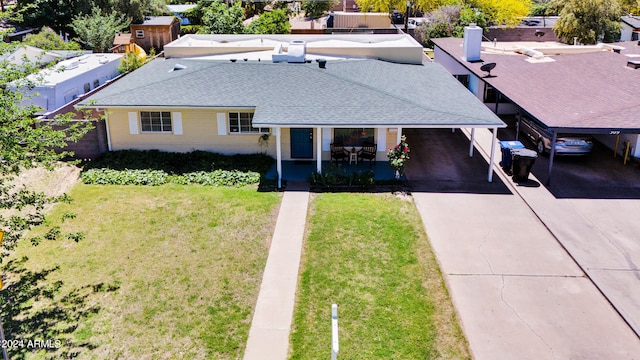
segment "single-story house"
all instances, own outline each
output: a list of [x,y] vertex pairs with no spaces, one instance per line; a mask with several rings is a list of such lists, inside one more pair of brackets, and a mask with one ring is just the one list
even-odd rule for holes
[[148,54],[151,48],[155,49],[157,53],[161,52],[165,45],[177,39],[180,33],[180,20],[174,16],[151,16],[146,18],[141,24],[130,24],[130,31],[136,44],[144,49]]
[[87,93],[119,75],[118,66],[123,54],[103,53],[90,53],[61,61],[52,68],[44,69],[36,74],[30,75],[29,79],[35,83],[35,87],[23,91],[31,98],[24,100],[42,108],[41,114],[51,112],[71,102],[83,94]]
[[[435,61],[443,66],[460,81],[480,100],[495,113],[525,116],[547,127],[556,137],[558,133],[577,133],[594,135],[599,141],[613,149],[619,144],[629,141],[631,145],[630,154],[635,157],[640,157],[640,103],[637,90],[640,76],[640,46],[633,42],[587,46],[531,42],[527,43],[483,42],[481,38],[482,29],[474,26],[475,30],[465,29],[465,39],[449,38],[433,39]],[[467,30],[480,32],[480,36],[467,36]],[[553,163],[553,148],[549,169],[550,176]],[[495,64],[489,72],[484,64]]]
[[43,65],[51,62],[79,56],[85,53],[84,51],[72,50],[45,50],[28,45],[22,45],[17,47],[14,51],[4,54],[0,57],[0,61],[7,61],[16,65],[21,65],[26,62],[36,65]]
[[640,40],[640,17],[636,16],[629,15],[621,16],[621,23],[620,21],[621,28],[620,41],[636,41]]
[[[265,151],[276,158],[279,181],[287,175],[282,173],[282,161],[309,160],[316,162],[318,171],[322,172],[322,161],[330,160],[331,143],[342,142],[346,148],[360,148],[364,142],[376,143],[376,160],[387,161],[386,150],[400,142],[403,128],[498,128],[506,126],[499,118],[470,93],[439,64],[424,61],[422,46],[406,34],[389,35],[187,35],[165,47],[165,58],[157,58],[82,102],[105,112],[109,150],[131,149],[173,151],[205,150],[230,154],[260,152],[259,138],[266,134],[272,139]],[[489,165],[489,182],[493,169]]]

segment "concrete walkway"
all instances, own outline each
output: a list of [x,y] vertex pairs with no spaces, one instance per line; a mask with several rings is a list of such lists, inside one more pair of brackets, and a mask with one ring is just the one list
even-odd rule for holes
[[[582,270],[557,236],[579,242],[578,239],[595,232],[593,225],[574,211],[563,207],[543,186],[516,186],[499,168],[496,156],[496,174],[509,191],[504,193],[478,193],[450,188],[447,192],[414,192],[413,195],[449,288],[450,293],[475,359],[640,359],[640,341],[630,327]],[[491,139],[489,131],[475,131],[480,150],[474,156],[483,156],[487,162]],[[602,249],[591,249],[583,242],[574,251],[590,252],[594,260]],[[538,215],[532,208],[538,209],[544,216]],[[637,296],[626,301],[637,302]],[[638,293],[634,288],[630,294]],[[555,236],[554,231],[563,233]]]
[[[490,132],[476,130],[477,148],[474,159],[456,158],[456,144],[448,143],[442,154],[434,154],[434,142],[447,140],[439,132],[428,139],[431,151],[412,150],[412,163],[420,165],[406,171],[414,187],[413,196],[446,281],[474,359],[640,359],[640,341],[635,331],[640,323],[640,275],[637,264],[640,260],[640,247],[635,239],[640,230],[634,215],[640,213],[640,201],[601,201],[589,199],[556,199],[532,174],[529,183],[517,186],[499,168],[497,155],[494,183],[489,185],[485,179],[486,167],[491,141]],[[245,351],[245,360],[264,359],[283,360],[287,358],[290,332],[309,195],[306,185],[290,184],[284,194]],[[619,214],[629,214],[623,220]],[[422,174],[425,181],[417,180]]]
[[266,359],[283,360],[287,358],[289,346],[289,336],[292,320],[300,259],[303,241],[309,197],[308,189],[302,184],[289,183],[283,196],[257,301],[244,356],[244,360],[262,360]]

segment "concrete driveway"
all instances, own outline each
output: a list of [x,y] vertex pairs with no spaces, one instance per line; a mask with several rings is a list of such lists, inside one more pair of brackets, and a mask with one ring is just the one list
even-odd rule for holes
[[[406,173],[412,187],[413,195],[443,272],[474,357],[478,359],[640,359],[640,268],[640,225],[633,220],[640,210],[640,201],[634,196],[625,199],[619,183],[592,179],[606,179],[605,173],[586,177],[591,183],[575,183],[584,175],[579,172],[563,178],[555,174],[562,164],[556,164],[551,187],[547,188],[534,176],[542,170],[546,174],[543,157],[534,166],[534,174],[526,184],[516,184],[498,168],[499,149],[496,158],[496,172],[493,184],[486,181],[488,155],[491,139],[489,131],[476,131],[477,148],[473,159],[468,156],[469,145],[468,134],[459,130],[454,133],[446,129],[405,130],[413,154]],[[597,195],[608,192],[607,185],[616,184],[616,197]],[[629,177],[640,171],[627,167]],[[630,180],[630,194],[637,190]]]

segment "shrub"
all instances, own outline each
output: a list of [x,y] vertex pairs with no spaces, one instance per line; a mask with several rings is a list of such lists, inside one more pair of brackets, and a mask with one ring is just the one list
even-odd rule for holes
[[187,153],[181,153],[163,152],[156,150],[143,151],[137,150],[120,150],[106,153],[101,157],[84,165],[86,170],[106,168],[116,170],[133,169],[139,169],[161,170],[170,175],[181,175],[189,173],[202,171],[209,172],[216,170],[234,170],[244,172],[256,172],[264,175],[276,161],[272,157],[262,153],[248,154],[226,155],[203,151],[195,151]]
[[375,184],[374,175],[375,175],[373,171],[369,169],[363,172],[359,171],[349,173],[343,168],[333,165],[325,170],[324,168],[322,173],[315,172],[310,175],[310,182],[312,186],[329,189],[337,187],[354,187],[367,188]]
[[168,176],[164,171],[154,170],[134,170],[92,169],[82,173],[81,178],[84,184],[115,185],[146,185],[157,186],[167,183]]

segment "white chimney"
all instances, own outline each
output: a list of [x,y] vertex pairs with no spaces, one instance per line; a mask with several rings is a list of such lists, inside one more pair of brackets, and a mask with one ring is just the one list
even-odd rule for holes
[[481,48],[482,36],[483,32],[482,28],[473,23],[469,24],[471,25],[465,27],[464,30],[463,55],[463,59],[470,62],[480,61]]
[[305,41],[299,40],[294,40],[289,43],[288,50],[288,60],[286,60],[290,63],[304,63],[306,54],[306,45]]

